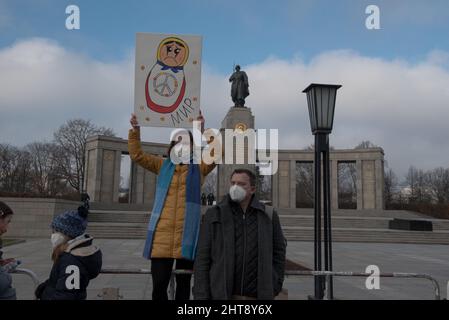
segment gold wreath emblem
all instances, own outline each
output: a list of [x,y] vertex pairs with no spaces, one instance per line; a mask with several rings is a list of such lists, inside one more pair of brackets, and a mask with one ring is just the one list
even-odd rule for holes
[[242,132],[246,131],[247,127],[246,124],[242,123],[237,123],[235,127],[235,130],[238,131]]

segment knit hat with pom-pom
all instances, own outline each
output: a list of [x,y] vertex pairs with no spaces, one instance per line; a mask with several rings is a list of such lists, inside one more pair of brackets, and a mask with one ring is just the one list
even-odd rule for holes
[[75,238],[85,233],[87,226],[87,219],[88,211],[85,207],[81,206],[76,210],[70,210],[56,216],[53,220],[51,224],[51,228],[71,238]]

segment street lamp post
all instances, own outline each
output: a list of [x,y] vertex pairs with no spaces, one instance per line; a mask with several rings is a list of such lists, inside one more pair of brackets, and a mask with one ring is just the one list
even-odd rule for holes
[[[322,271],[322,256],[321,225],[321,212],[323,212],[324,268],[325,271],[332,271],[332,243],[331,220],[330,179],[329,144],[329,134],[332,133],[336,96],[336,92],[342,85],[317,84],[313,83],[302,91],[307,94],[307,101],[312,133],[315,137],[314,181],[314,266],[316,271]],[[323,276],[315,276],[315,299],[323,299],[324,295],[324,280]],[[333,300],[333,281],[331,276],[328,283],[328,298]]]

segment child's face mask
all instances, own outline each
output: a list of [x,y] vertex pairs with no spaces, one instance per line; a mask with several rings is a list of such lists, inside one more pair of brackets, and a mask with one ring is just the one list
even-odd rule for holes
[[60,245],[60,244],[64,243],[65,239],[65,237],[62,233],[58,232],[53,232],[51,236],[51,241],[53,249]]

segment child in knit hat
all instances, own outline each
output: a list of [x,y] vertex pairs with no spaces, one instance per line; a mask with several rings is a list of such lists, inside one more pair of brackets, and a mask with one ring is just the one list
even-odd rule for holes
[[86,291],[89,281],[97,277],[101,270],[102,264],[102,254],[98,247],[93,244],[93,238],[86,234],[88,209],[82,206],[77,210],[67,211],[55,217],[51,225],[53,232],[51,236],[51,240],[53,247],[52,259],[54,263],[48,280],[39,285],[35,293],[37,299],[46,300],[85,300],[87,295]]

